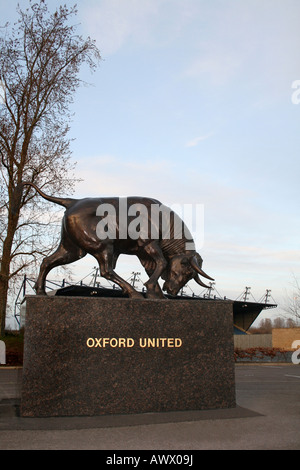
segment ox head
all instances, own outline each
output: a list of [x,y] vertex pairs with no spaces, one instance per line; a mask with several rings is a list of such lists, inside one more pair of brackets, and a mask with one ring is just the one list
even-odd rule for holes
[[208,286],[202,282],[199,276],[200,275],[210,280],[215,280],[208,276],[202,269],[202,263],[203,261],[201,257],[198,253],[193,253],[192,255],[185,253],[184,254],[176,255],[170,258],[168,265],[162,276],[165,281],[163,288],[168,293],[172,295],[177,295],[181,288],[185,286],[189,280],[194,279],[200,286],[208,288]]

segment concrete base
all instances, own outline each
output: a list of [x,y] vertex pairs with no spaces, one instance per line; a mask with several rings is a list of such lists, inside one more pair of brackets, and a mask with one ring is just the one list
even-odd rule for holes
[[145,300],[75,297],[50,297],[28,296],[26,300],[26,314],[23,377],[21,401],[21,416],[87,416],[228,408],[235,407],[232,303],[227,301]]

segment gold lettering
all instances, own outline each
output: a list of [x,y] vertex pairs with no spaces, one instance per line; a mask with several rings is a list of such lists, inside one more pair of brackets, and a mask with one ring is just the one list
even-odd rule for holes
[[[113,338],[88,338],[86,342],[87,347],[92,348],[105,348],[109,346],[113,348],[119,347],[128,348],[132,348],[135,344],[134,338]],[[139,347],[144,348],[174,348],[178,348],[182,346],[182,338],[158,338],[139,338]]]

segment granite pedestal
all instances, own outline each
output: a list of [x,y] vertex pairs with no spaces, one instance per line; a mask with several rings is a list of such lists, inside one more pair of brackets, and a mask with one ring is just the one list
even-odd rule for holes
[[26,305],[24,358],[21,404],[21,416],[28,417],[101,415],[230,408],[235,406],[235,395],[232,302],[204,300],[198,301],[179,300],[123,299],[74,297],[59,297],[27,296]]

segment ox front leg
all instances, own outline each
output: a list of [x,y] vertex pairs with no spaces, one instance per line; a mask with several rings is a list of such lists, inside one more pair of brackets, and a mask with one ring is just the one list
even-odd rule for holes
[[117,284],[122,288],[123,292],[131,298],[136,298],[140,299],[143,298],[143,295],[139,293],[128,283],[115,272],[113,268],[115,264],[112,249],[108,248],[107,250],[101,252],[101,255],[95,254],[94,255],[98,262],[100,268],[101,276]]
[[155,262],[156,266],[149,279],[145,284],[147,291],[147,298],[167,298],[163,294],[158,283],[159,278],[165,269],[167,265],[167,261],[165,259],[161,249],[158,243],[155,241],[145,245],[144,249],[147,253]]

